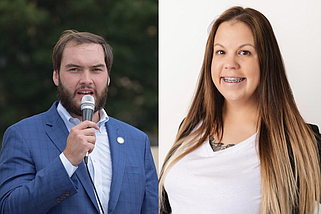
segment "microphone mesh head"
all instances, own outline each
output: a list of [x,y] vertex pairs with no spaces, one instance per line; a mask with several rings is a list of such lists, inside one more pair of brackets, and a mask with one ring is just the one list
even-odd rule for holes
[[94,110],[95,106],[95,104],[94,97],[90,95],[86,95],[82,97],[81,106],[81,110],[88,108],[92,110]]

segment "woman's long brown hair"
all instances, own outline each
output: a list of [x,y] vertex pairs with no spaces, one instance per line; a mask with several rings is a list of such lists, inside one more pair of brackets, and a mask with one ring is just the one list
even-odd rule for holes
[[261,213],[285,214],[298,213],[302,214],[313,213],[316,203],[320,203],[320,179],[319,156],[317,142],[313,133],[301,116],[297,108],[286,74],[281,54],[272,28],[266,17],[258,11],[250,8],[232,7],[224,12],[214,23],[207,42],[205,54],[198,85],[194,98],[188,113],[179,129],[175,142],[165,158],[160,175],[160,210],[164,208],[163,182],[167,172],[177,161],[200,146],[212,134],[222,137],[224,132],[222,111],[224,103],[224,98],[213,84],[211,76],[211,64],[213,56],[214,37],[220,24],[227,21],[242,22],[246,24],[251,28],[254,38],[257,53],[259,57],[260,73],[260,82],[258,86],[257,98],[259,109],[259,140],[258,144],[261,169],[262,192]]

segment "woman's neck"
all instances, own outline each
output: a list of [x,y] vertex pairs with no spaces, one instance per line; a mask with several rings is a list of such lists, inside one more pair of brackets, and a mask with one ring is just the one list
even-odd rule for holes
[[257,102],[234,103],[232,103],[234,102],[225,101],[223,108],[223,119],[233,119],[234,121],[245,122],[249,122],[253,123],[253,122],[257,123],[258,119],[258,107]]
[[221,140],[225,143],[232,144],[236,144],[246,139],[254,134],[258,131],[259,113],[258,107],[256,103],[251,103],[249,102],[242,105],[234,103],[232,103],[225,101],[223,109],[223,122],[224,132]]

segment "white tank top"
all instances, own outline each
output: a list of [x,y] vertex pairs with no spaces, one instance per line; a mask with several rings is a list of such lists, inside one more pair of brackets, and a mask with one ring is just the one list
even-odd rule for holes
[[260,164],[257,149],[257,133],[235,146],[220,151],[214,152],[210,146],[208,141],[204,142],[199,148],[188,154],[174,165],[167,174],[164,181],[164,186],[168,195],[173,214],[258,214],[260,210],[261,196],[261,187]]

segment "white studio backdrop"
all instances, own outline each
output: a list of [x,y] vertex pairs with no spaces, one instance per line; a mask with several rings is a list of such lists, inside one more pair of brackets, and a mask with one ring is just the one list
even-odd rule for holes
[[159,165],[163,163],[164,158],[175,139],[179,124],[186,115],[196,89],[200,70],[202,64],[209,27],[211,22],[227,9],[233,6],[251,7],[263,13],[269,20],[273,28],[279,44],[286,68],[288,78],[292,88],[296,102],[301,113],[306,122],[317,124],[321,129],[321,114],[320,110],[321,104],[321,38],[321,0],[311,0],[301,1],[295,0],[272,0],[268,1],[250,0],[201,0],[197,1],[175,0],[159,0]]

